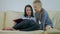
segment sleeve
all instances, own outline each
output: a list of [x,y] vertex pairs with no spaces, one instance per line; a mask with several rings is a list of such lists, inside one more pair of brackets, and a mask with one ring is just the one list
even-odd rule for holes
[[39,16],[36,12],[35,14],[35,18],[37,23],[40,23],[37,21],[39,21],[38,17],[39,19]]
[[49,17],[48,20],[46,22],[47,25],[51,26],[51,28],[55,27],[53,26],[53,22]]
[[45,23],[46,19],[48,18],[48,15],[45,11],[42,16],[42,27],[44,31]]

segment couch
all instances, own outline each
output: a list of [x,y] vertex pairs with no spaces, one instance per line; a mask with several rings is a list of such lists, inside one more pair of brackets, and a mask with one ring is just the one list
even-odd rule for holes
[[27,31],[29,32],[25,31],[27,32],[23,31],[3,31],[2,29],[5,27],[13,27],[14,25],[14,24],[13,20],[16,19],[17,19],[25,13],[22,12],[10,11],[0,11],[0,34],[18,34],[16,33],[21,34],[56,34],[54,33],[59,34],[60,34],[60,11],[47,11],[49,15],[49,16],[53,22],[54,24],[54,29],[49,30],[45,31],[40,30],[34,31]]

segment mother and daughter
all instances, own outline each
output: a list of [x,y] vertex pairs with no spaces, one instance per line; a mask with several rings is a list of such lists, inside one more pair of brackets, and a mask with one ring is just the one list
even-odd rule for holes
[[[24,18],[26,19],[21,22],[17,24],[16,24],[11,28],[3,28],[6,30],[17,30],[24,31],[28,31],[41,30],[45,30],[52,29],[53,28],[53,24],[50,18],[49,17],[47,12],[42,8],[42,4],[40,0],[35,0],[33,3],[33,7],[32,9],[32,6],[30,5],[26,5],[24,10],[24,14],[22,18],[21,16],[22,20]],[[35,12],[35,14],[33,13],[33,9],[34,8]],[[20,18],[19,17],[19,19],[20,19]]]

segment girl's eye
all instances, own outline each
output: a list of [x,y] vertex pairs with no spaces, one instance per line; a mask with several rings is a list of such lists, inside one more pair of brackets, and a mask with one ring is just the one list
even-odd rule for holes
[[32,10],[28,10],[26,11],[30,11]]
[[29,11],[28,9],[27,11]]

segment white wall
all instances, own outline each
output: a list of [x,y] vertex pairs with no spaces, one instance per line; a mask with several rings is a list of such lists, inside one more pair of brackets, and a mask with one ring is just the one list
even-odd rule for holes
[[[5,11],[9,10],[18,11],[24,11],[24,9],[25,5],[30,4],[31,6],[34,0],[0,0],[0,11]],[[60,3],[59,5],[60,1],[60,0],[41,0],[43,5],[43,9],[44,8],[47,10],[60,10]]]

